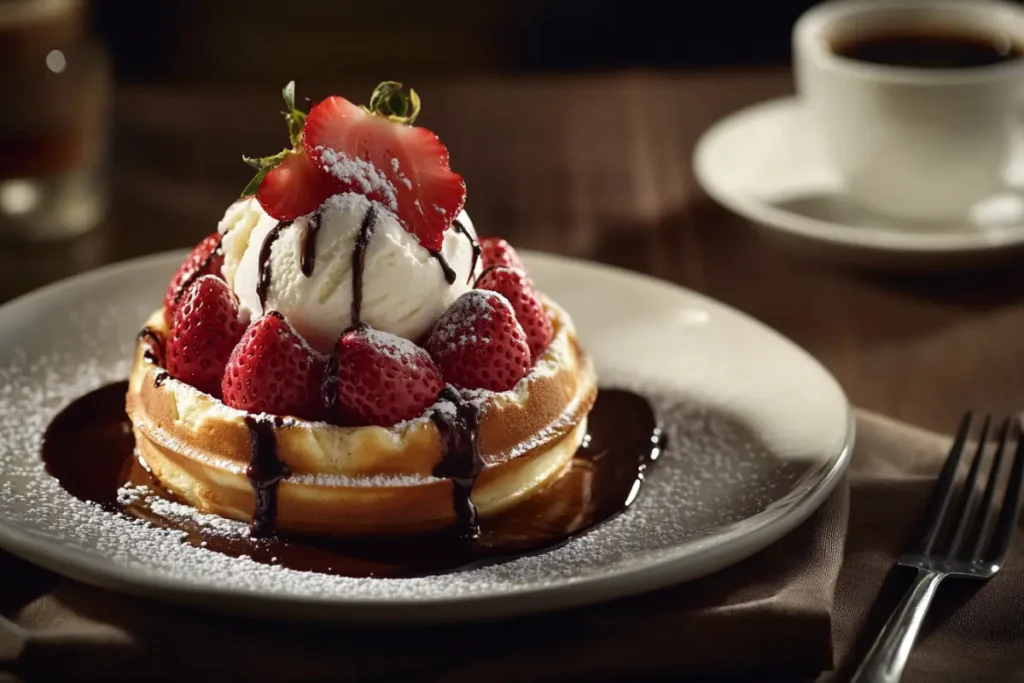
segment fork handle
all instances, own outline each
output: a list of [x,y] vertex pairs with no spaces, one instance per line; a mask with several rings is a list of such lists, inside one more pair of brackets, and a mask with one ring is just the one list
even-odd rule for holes
[[895,683],[899,681],[932,600],[941,581],[947,575],[935,571],[919,569],[913,584],[889,619],[852,679],[850,683]]

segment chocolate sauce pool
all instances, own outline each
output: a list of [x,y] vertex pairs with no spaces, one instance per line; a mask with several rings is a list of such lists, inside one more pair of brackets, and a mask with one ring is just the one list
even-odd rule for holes
[[[120,382],[98,389],[74,401],[53,419],[44,436],[42,456],[47,470],[69,493],[82,500],[97,503],[109,511],[146,520],[157,526],[184,531],[188,543],[231,556],[248,556],[256,561],[300,570],[355,577],[411,577],[451,572],[551,549],[622,512],[635,499],[646,468],[659,454],[664,440],[649,403],[640,396],[620,390],[602,390],[588,420],[589,433],[566,474],[546,490],[500,516],[479,520],[479,535],[468,541],[455,530],[422,536],[342,539],[273,535],[265,537],[223,535],[189,519],[169,518],[155,513],[151,504],[155,496],[175,501],[133,457],[134,439],[124,405],[128,382]],[[153,493],[126,504],[118,503],[118,490],[128,482],[147,486]]]

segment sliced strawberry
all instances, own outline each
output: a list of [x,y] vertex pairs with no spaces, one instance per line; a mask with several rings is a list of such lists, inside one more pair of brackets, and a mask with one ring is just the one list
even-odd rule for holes
[[265,413],[314,420],[322,419],[326,410],[321,391],[326,362],[324,357],[314,351],[294,330],[281,314],[272,311],[263,317],[253,322],[231,354],[222,382],[224,403],[232,407],[252,413]]
[[528,371],[531,365],[531,356],[525,333],[517,321],[512,307],[503,296],[495,292],[477,289],[465,293],[450,306],[437,321],[424,346],[442,371],[444,380],[460,388],[500,391],[511,389]]
[[281,221],[288,221],[313,212],[329,197],[347,190],[343,184],[332,177],[317,170],[303,151],[299,149],[285,154],[281,162],[268,171],[260,183],[256,196],[260,204],[269,215]]
[[357,186],[359,192],[381,203],[396,214],[406,230],[416,235],[422,246],[431,251],[440,250],[443,240],[443,234],[464,207],[466,191],[462,177],[450,170],[448,151],[435,135],[427,129],[410,125],[418,110],[408,117],[387,115],[386,105],[374,104],[378,97],[376,91],[370,104],[378,108],[371,112],[337,96],[329,97],[310,109],[303,133],[303,146],[313,163],[348,186]]
[[517,253],[505,239],[498,237],[486,237],[479,239],[482,261],[485,268],[500,266],[506,266],[526,271],[525,267]]
[[498,292],[507,299],[512,306],[517,319],[526,335],[532,359],[537,360],[549,344],[553,335],[552,324],[542,303],[537,295],[529,278],[524,271],[517,268],[499,266],[489,268],[482,273],[476,284],[477,288]]
[[220,250],[221,236],[215,231],[197,244],[176,271],[170,282],[164,298],[164,314],[165,320],[169,327],[173,324],[175,312],[189,286],[198,278],[203,275],[210,274],[220,276],[223,263],[223,256]]
[[166,348],[167,369],[171,376],[213,396],[220,397],[221,381],[230,355],[244,332],[244,327],[238,320],[239,311],[237,298],[224,281],[213,275],[203,275],[189,287],[177,308]]
[[435,403],[444,385],[440,371],[426,351],[409,340],[361,324],[342,334],[337,343],[338,366],[337,401],[339,408],[339,423],[345,425],[377,425],[387,427],[418,416]]

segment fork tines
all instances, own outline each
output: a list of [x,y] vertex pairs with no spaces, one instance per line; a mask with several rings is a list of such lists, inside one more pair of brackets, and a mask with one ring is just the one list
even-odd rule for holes
[[[990,436],[992,422],[989,416],[984,417],[979,435],[972,448],[967,444],[973,417],[969,411],[962,418],[947,460],[933,489],[918,538],[908,554],[918,561],[926,559],[938,565],[949,563],[967,563],[994,573],[1005,561],[1024,495],[1024,436],[1018,419],[1005,418]],[[958,476],[965,452],[970,452],[967,473],[958,487]],[[983,479],[984,487],[981,493],[979,484]]]

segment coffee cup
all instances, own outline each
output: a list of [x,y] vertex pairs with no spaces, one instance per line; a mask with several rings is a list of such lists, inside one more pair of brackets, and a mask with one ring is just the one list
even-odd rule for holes
[[997,0],[833,0],[810,9],[798,20],[793,33],[796,84],[822,136],[825,149],[843,178],[849,197],[867,208],[901,219],[913,221],[941,221],[964,216],[973,205],[1003,188],[1003,175],[1010,158],[1024,72],[1024,7]]

